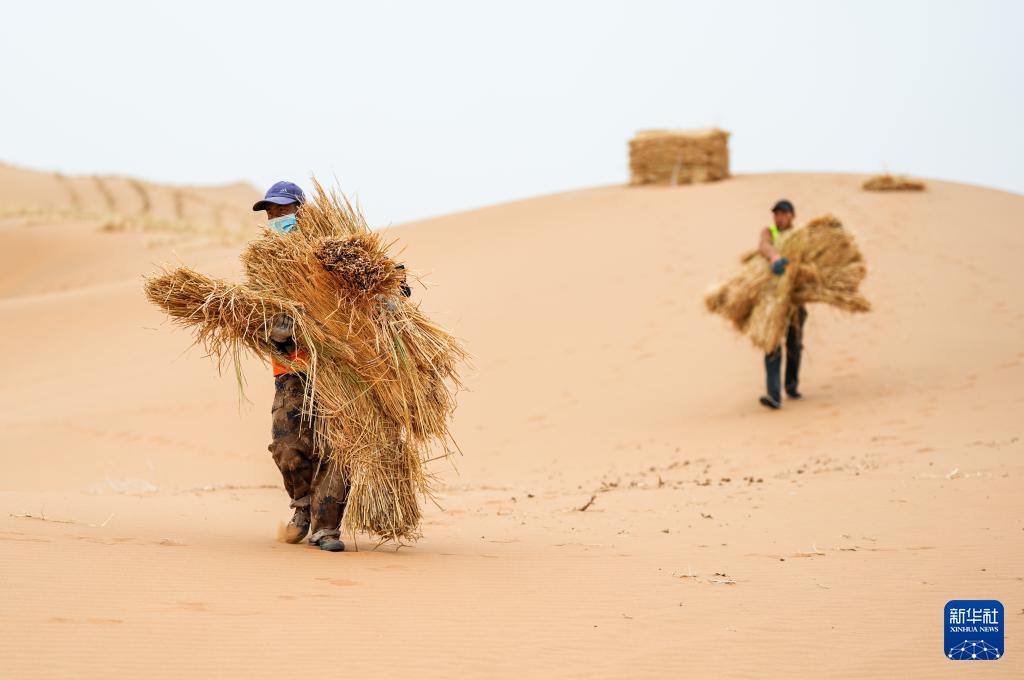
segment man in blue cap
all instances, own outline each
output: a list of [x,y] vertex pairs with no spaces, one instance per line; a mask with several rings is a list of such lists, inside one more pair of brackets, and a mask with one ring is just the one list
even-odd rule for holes
[[262,200],[256,202],[252,208],[254,212],[266,211],[268,218],[268,226],[275,231],[286,233],[295,228],[297,211],[305,201],[304,193],[299,186],[291,182],[279,181],[269,188]]
[[[299,544],[313,527],[309,542],[326,551],[339,552],[344,550],[339,528],[348,494],[329,460],[318,455],[314,445],[314,423],[303,419],[302,412],[306,383],[306,355],[297,348],[293,335],[294,320],[284,314],[278,314],[272,322],[271,339],[277,350],[287,361],[272,360],[275,383],[275,396],[272,408],[272,442],[268,447],[281,472],[294,514],[286,528],[285,541]],[[266,211],[270,228],[277,232],[288,233],[296,228],[298,213],[305,201],[303,190],[294,183],[283,181],[274,184],[266,193],[264,198],[253,205],[253,211]]]
[[[770,264],[772,273],[778,277],[784,274],[789,263],[781,254],[777,248],[782,235],[792,229],[795,217],[795,208],[789,200],[781,199],[772,207],[773,224],[763,229],[760,236],[759,252]],[[786,352],[785,389],[788,399],[797,400],[803,398],[798,389],[799,371],[802,348],[803,327],[807,317],[806,308],[800,307],[789,323],[786,334],[785,343]],[[765,356],[767,395],[760,397],[760,403],[766,407],[775,410],[780,409],[782,405],[781,384],[782,349],[781,345]]]

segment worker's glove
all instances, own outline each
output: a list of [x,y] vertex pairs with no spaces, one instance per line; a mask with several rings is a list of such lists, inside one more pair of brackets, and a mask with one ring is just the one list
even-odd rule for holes
[[282,313],[278,313],[272,320],[270,336],[274,342],[283,343],[291,339],[294,329],[294,322],[292,318],[286,314]]
[[772,263],[771,268],[773,274],[779,276],[783,275],[787,266],[789,262],[787,258],[781,257]]
[[399,308],[399,300],[394,296],[389,296],[381,294],[378,294],[375,298],[380,304],[383,309],[392,313],[397,312]]

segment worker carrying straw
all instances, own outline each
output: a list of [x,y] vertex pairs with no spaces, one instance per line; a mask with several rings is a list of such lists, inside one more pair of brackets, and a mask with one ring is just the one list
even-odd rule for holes
[[[772,207],[773,225],[762,229],[758,250],[743,257],[740,270],[731,279],[713,288],[704,300],[708,309],[729,319],[738,331],[748,336],[755,346],[764,351],[767,393],[760,398],[760,404],[774,410],[781,409],[783,386],[789,399],[800,400],[799,373],[803,342],[803,330],[808,315],[805,305],[815,302],[823,302],[851,312],[867,312],[871,305],[859,292],[859,285],[866,275],[866,264],[851,235],[833,215],[819,217],[800,229],[794,229],[795,209],[790,201],[782,199]],[[786,355],[785,380],[781,379],[784,342]]]
[[146,278],[146,296],[180,324],[194,330],[197,342],[222,363],[231,361],[238,371],[240,352],[247,349],[271,364],[275,382],[270,451],[281,472],[293,513],[283,538],[290,543],[308,542],[333,553],[345,550],[340,531],[365,532],[385,540],[411,540],[419,536],[420,500],[431,495],[425,463],[455,450],[448,428],[455,405],[455,392],[460,386],[456,367],[467,358],[460,342],[427,318],[412,301],[404,267],[389,256],[390,245],[369,229],[362,215],[348,201],[316,184],[314,198],[308,202],[301,188],[291,182],[277,182],[252,209],[267,212],[268,228],[243,251],[246,284],[229,284],[180,266]]

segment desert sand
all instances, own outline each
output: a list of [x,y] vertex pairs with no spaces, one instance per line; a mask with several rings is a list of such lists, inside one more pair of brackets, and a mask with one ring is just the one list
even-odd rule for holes
[[[1024,196],[934,181],[919,195],[862,192],[863,176],[835,174],[742,175],[720,183],[671,188],[605,187],[531,199],[396,227],[405,260],[430,285],[413,290],[424,309],[463,338],[475,356],[454,428],[464,456],[436,466],[440,507],[430,507],[419,543],[399,548],[348,536],[351,553],[331,554],[274,540],[291,511],[267,447],[272,383],[268,367],[249,360],[245,395],[143,299],[140,276],[162,262],[184,262],[211,274],[235,276],[241,240],[257,222],[248,210],[256,190],[244,185],[190,190],[192,209],[175,200],[175,189],[148,184],[150,203],[129,180],[107,179],[105,196],[90,178],[64,178],[3,166],[0,228],[9,256],[0,283],[5,378],[0,386],[0,677],[355,677],[632,677],[1024,677],[1024,356]],[[784,195],[796,204],[799,223],[831,211],[855,232],[871,268],[864,289],[876,310],[858,318],[814,306],[807,325],[801,401],[770,413],[757,404],[763,381],[762,355],[703,308],[702,294],[754,245],[773,202]],[[943,657],[942,608],[948,599],[1001,599],[1008,619],[1007,657],[987,664],[952,663]]]

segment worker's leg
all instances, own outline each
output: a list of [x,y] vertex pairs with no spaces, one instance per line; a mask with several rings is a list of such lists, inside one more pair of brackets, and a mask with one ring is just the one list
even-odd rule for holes
[[762,401],[763,404],[777,408],[781,401],[781,391],[780,378],[782,358],[782,349],[780,345],[773,351],[765,355],[766,384],[767,392],[767,400],[774,403],[767,403],[763,397]]
[[803,345],[802,341],[804,324],[807,317],[806,308],[801,307],[790,324],[787,332],[786,345],[785,391],[792,398],[800,398],[800,394],[798,389],[800,364]]
[[285,488],[291,499],[291,507],[296,510],[288,528],[287,540],[294,543],[301,541],[308,531],[310,522],[310,495],[315,468],[312,429],[309,423],[302,423],[302,409],[304,389],[304,374],[286,374],[275,378],[275,397],[272,410],[273,423],[272,428],[273,441],[268,448],[281,472]]
[[312,532],[309,541],[325,550],[334,551],[344,551],[344,545],[340,539],[340,526],[344,513],[349,489],[343,482],[334,462],[326,456],[321,458],[314,473],[311,496]]

